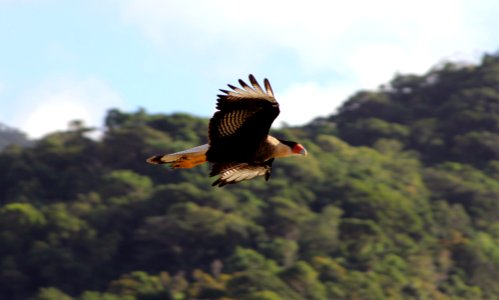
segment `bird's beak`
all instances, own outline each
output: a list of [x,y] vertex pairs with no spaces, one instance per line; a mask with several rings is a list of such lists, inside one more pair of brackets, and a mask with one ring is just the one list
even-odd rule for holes
[[296,145],[293,149],[293,153],[297,153],[295,154],[306,156],[308,153],[306,149],[300,144],[296,144]]

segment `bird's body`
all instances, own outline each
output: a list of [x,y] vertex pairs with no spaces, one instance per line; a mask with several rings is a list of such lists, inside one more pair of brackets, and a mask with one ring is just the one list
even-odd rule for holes
[[146,161],[153,164],[170,164],[172,168],[190,168],[206,162],[212,163],[210,176],[221,175],[212,185],[222,186],[226,184],[235,183],[263,175],[268,180],[274,159],[294,155],[306,155],[306,151],[303,146],[295,142],[281,140],[268,135],[270,127],[274,120],[279,114],[279,105],[275,99],[270,84],[267,79],[264,80],[265,92],[251,74],[249,77],[252,88],[240,79],[241,88],[229,85],[232,91],[221,90],[224,94],[218,95],[217,106],[217,111],[211,119],[209,125],[209,143],[186,150],[171,154],[152,156]]

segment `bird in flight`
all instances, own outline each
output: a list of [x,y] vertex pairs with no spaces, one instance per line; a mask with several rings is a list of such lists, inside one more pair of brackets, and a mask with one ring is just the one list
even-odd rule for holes
[[270,126],[280,113],[279,105],[274,96],[272,88],[268,80],[264,79],[264,91],[252,74],[248,76],[251,86],[242,80],[238,80],[241,88],[228,84],[229,90],[219,90],[224,94],[218,95],[216,111],[209,123],[209,140],[208,144],[201,145],[190,149],[170,154],[153,156],[147,159],[148,164],[168,164],[173,168],[190,168],[208,162],[212,163],[210,176],[220,176],[212,185],[221,187],[227,184],[231,184],[261,176],[268,180],[270,176],[273,162],[275,158],[297,155],[307,155],[307,151],[300,143],[279,139],[269,135]]

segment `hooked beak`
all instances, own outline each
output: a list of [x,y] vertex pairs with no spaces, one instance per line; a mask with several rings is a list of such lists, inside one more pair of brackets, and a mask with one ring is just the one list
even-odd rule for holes
[[306,156],[308,153],[306,149],[300,144],[298,144],[293,148],[293,152],[299,155],[301,155]]

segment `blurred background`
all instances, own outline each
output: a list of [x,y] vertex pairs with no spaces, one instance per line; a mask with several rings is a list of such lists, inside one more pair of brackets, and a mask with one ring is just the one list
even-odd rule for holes
[[[317,1],[297,2],[257,1],[242,3],[215,1],[106,0],[98,1],[0,0],[0,299],[65,300],[247,299],[251,300],[348,299],[499,299],[499,248],[499,3],[495,1]],[[217,91],[252,73],[260,80],[269,78],[282,109],[271,134],[304,144],[310,156],[276,161],[271,179],[267,183],[261,178],[221,188],[212,188],[208,164],[189,170],[173,170],[144,163],[153,154],[173,152],[206,143],[209,117],[214,113]]]
[[59,1],[1,0],[0,5],[0,35],[3,45],[0,50],[0,122],[22,130],[35,139],[54,130],[66,129],[69,120],[80,119],[89,125],[100,127],[107,108],[134,110],[140,107],[152,112],[186,112],[207,118],[213,113],[215,96],[219,89],[252,73],[258,78],[268,77],[278,93],[283,112],[278,121],[293,125],[303,125],[318,116],[327,116],[358,89],[371,89],[387,82],[397,73],[424,73],[434,66],[448,60],[470,63],[478,62],[483,53],[496,51],[499,22],[497,15],[499,4],[494,1],[421,1],[417,2],[383,1],[374,2],[364,1],[321,1],[301,2],[255,1],[238,6],[229,1],[191,2],[151,0],[139,1]]

